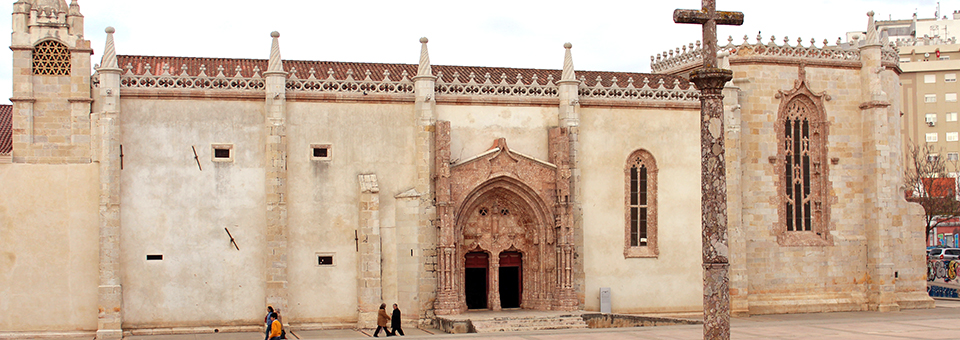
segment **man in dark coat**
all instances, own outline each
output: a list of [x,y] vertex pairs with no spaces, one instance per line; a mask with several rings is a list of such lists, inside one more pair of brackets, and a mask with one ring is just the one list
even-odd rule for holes
[[398,304],[393,304],[393,309],[391,321],[391,326],[393,333],[393,335],[397,335],[398,332],[400,336],[404,336],[404,332],[402,331],[401,324],[401,312],[398,307]]

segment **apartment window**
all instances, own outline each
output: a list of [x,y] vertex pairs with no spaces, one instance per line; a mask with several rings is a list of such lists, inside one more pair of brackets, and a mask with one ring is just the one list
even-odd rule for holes
[[937,120],[937,114],[935,113],[927,113],[925,116],[925,121],[929,126],[933,126],[936,124]]
[[945,96],[945,101],[948,102],[956,102],[957,100],[957,93],[946,93]]
[[949,73],[944,75],[944,81],[947,82],[956,82],[956,74],[954,73]]
[[957,121],[957,112],[949,112],[945,114],[945,120],[948,122],[953,122]]
[[[960,160],[960,155],[957,154],[959,153],[948,153],[947,156],[947,160],[950,161],[957,161],[959,158]],[[950,176],[953,177],[957,177],[955,176]]]
[[947,132],[945,135],[945,137],[946,141],[950,142],[954,142],[960,140],[960,133],[956,132]]
[[924,83],[936,83],[936,75],[932,74],[927,74],[929,75],[924,75]]
[[931,154],[927,155],[927,161],[930,162],[937,162],[939,158],[939,155],[937,154]]
[[936,98],[936,94],[926,94],[924,97],[924,102],[927,103],[934,103],[937,101]]
[[939,57],[939,60],[949,60],[950,58],[950,56],[943,56]]
[[934,132],[930,133],[926,133],[925,136],[926,142],[937,142],[938,140],[938,133]]
[[909,58],[900,58],[900,63],[907,63],[911,62],[911,59]]

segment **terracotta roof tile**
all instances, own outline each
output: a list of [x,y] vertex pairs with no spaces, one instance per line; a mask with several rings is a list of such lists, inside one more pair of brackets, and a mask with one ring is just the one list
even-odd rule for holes
[[[235,77],[238,66],[242,77],[251,77],[257,67],[261,75],[267,68],[268,61],[264,59],[238,59],[118,55],[118,62],[125,70],[129,65],[133,74],[144,75],[149,64],[151,74],[158,75],[162,74],[164,65],[168,65],[170,74],[177,75],[182,74],[184,65],[188,75],[194,76],[200,73],[201,66],[205,66],[205,75],[213,77],[219,73],[218,68],[222,66],[225,77]],[[405,70],[409,79],[416,75],[418,64],[398,64],[285,60],[283,64],[286,71],[291,72],[296,69],[296,77],[303,79],[309,78],[311,68],[317,80],[327,78],[330,71],[335,79],[346,79],[349,70],[355,80],[363,80],[368,69],[372,80],[378,81],[383,79],[385,71],[389,71],[390,80],[399,80]],[[517,75],[521,75],[523,83],[529,84],[535,74],[539,84],[546,84],[549,76],[553,76],[554,84],[560,80],[561,70],[545,69],[432,65],[432,69],[435,75],[442,73],[442,80],[449,83],[453,81],[454,72],[458,74],[459,81],[465,83],[469,81],[470,73],[474,73],[476,83],[483,83],[488,72],[493,83],[499,83],[505,74],[507,82],[513,84],[517,82]],[[627,87],[629,78],[633,78],[635,87],[642,87],[644,78],[648,80],[651,87],[656,87],[662,78],[665,88],[674,88],[674,82],[679,80],[680,88],[687,89],[690,85],[689,81],[679,76],[625,72],[587,71],[576,71],[578,79],[583,79],[586,86],[596,86],[598,76],[602,78],[601,85],[606,87],[611,85],[615,76],[619,87]]]
[[0,154],[6,154],[12,151],[12,111],[13,105],[0,105]]

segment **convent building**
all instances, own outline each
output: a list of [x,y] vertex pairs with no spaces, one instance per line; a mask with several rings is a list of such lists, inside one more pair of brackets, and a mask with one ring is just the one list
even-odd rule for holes
[[[399,303],[410,323],[432,323],[436,315],[453,315],[475,310],[599,311],[599,289],[611,288],[613,313],[673,313],[702,310],[699,94],[685,76],[701,62],[699,43],[665,53],[652,60],[653,74],[575,70],[572,45],[557,46],[557,69],[432,65],[426,38],[421,39],[419,61],[411,44],[411,64],[283,60],[280,34],[264,35],[263,59],[121,55],[109,27],[99,64],[91,68],[93,48],[84,37],[84,19],[76,0],[18,0],[13,6],[13,106],[0,147],[0,230],[0,312],[0,336],[95,334],[98,339],[116,339],[135,331],[227,329],[254,330],[262,325],[265,305],[277,306],[292,329],[373,326],[379,303]],[[834,44],[746,37],[721,43],[721,64],[735,72],[724,90],[731,311],[740,315],[756,314],[932,308],[926,292],[921,209],[903,200],[899,64],[896,48],[877,33],[871,13],[866,40]]]

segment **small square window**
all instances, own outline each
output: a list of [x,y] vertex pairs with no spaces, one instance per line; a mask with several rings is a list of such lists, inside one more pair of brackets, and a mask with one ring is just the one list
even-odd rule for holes
[[329,144],[311,144],[311,159],[317,161],[328,161],[332,160],[332,146]]
[[217,162],[233,162],[234,159],[233,144],[212,144],[212,161]]
[[960,155],[957,154],[959,153],[948,153],[947,156],[947,160],[950,161],[957,161],[959,158],[960,160]]
[[960,140],[960,133],[956,132],[947,132],[945,135],[945,137],[946,141],[950,142],[951,141],[956,141]]
[[945,120],[948,122],[953,122],[957,121],[957,112],[949,112],[945,114]]
[[949,73],[944,75],[944,81],[947,82],[956,82],[956,74],[954,73]]
[[317,267],[335,266],[335,253],[316,253],[317,261]]
[[939,158],[939,155],[937,154],[931,154],[927,155],[927,161],[930,162],[937,162]]
[[925,136],[926,142],[937,142],[938,140],[938,133],[934,132],[930,133],[926,133]]
[[900,63],[907,63],[911,62],[911,59],[909,58],[900,58]]
[[928,75],[924,75],[924,83],[936,83],[936,75],[932,74],[926,74]]
[[935,113],[929,113],[925,114],[925,122],[930,125],[933,126],[937,121],[937,114]]
[[957,93],[946,93],[945,96],[945,101],[948,102],[956,102],[957,100]]
[[934,103],[937,101],[936,94],[926,94],[924,97],[925,104],[926,103]]

